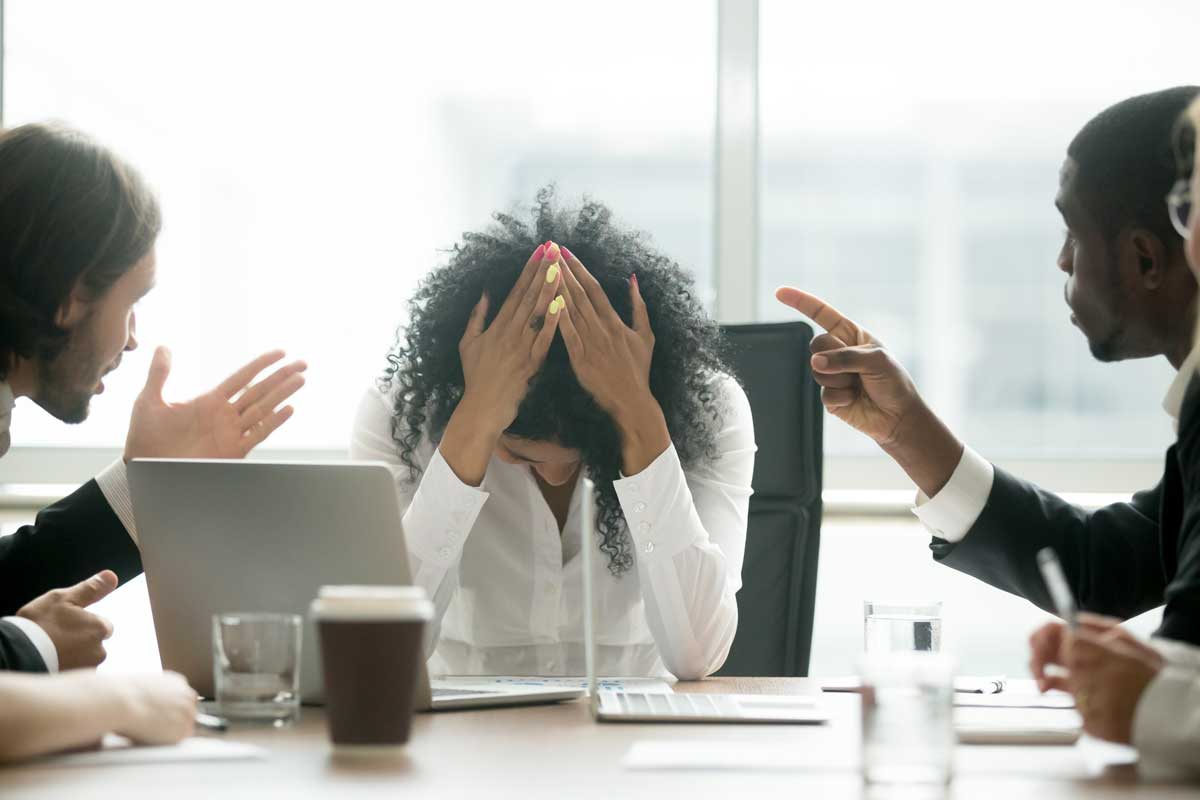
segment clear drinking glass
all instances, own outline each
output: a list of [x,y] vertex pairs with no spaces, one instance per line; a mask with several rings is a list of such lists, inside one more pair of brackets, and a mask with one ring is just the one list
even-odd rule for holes
[[862,692],[862,765],[864,781],[868,784],[944,787],[952,779],[955,736],[953,724],[953,659],[943,654],[926,652],[895,652],[866,656],[861,664]]
[[898,652],[939,652],[941,648],[942,616],[942,602],[907,604],[885,603],[865,601],[864,606],[864,649],[867,654]]
[[299,680],[302,618],[294,614],[250,613],[214,614],[213,628],[214,680],[217,704],[222,714],[235,719],[264,721],[285,724],[298,717],[300,703]]

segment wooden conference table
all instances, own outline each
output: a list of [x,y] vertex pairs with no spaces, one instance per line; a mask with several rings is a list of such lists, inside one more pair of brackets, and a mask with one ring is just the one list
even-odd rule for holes
[[[816,726],[595,724],[584,701],[550,706],[424,714],[416,720],[413,739],[402,757],[388,762],[346,761],[331,756],[322,710],[305,708],[300,722],[284,730],[236,725],[225,738],[260,745],[269,752],[265,760],[71,768],[53,763],[0,769],[0,798],[106,798],[113,800],[257,797],[322,798],[394,797],[413,798],[708,798],[783,797],[834,799],[894,796],[865,790],[858,773],[859,701],[854,694],[826,694],[831,724]],[[945,798],[1022,800],[1026,798],[1196,798],[1195,787],[1139,784],[1134,767],[1114,757],[1111,750],[1084,742],[1077,746],[1007,747],[959,746],[956,752],[956,777]],[[787,769],[629,770],[621,763],[634,741],[694,741],[700,746],[795,752],[798,756]],[[743,678],[676,684],[677,692],[814,693],[820,691],[811,679]]]

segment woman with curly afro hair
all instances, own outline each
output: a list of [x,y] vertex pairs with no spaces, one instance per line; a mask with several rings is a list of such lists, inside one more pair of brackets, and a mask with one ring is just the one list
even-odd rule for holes
[[[553,189],[543,189],[528,220],[500,213],[486,231],[465,234],[444,265],[426,277],[410,303],[410,318],[389,355],[385,377],[360,403],[351,449],[352,457],[389,461],[394,466],[413,578],[435,601],[431,674],[579,675],[584,673],[580,548],[595,547],[598,671],[605,675],[702,677],[720,669],[734,638],[755,446],[749,402],[724,363],[719,329],[700,307],[691,277],[638,233],[619,228],[607,207],[590,200],[571,210],[556,205]],[[594,480],[596,530],[581,535],[582,475]]]

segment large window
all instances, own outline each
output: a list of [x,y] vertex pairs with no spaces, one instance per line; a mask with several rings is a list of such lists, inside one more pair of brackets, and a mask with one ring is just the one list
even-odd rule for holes
[[[137,163],[161,192],[167,222],[160,244],[160,286],[138,313],[143,349],[116,375],[85,426],[68,430],[23,403],[14,435],[16,445],[118,446],[153,343],[176,350],[175,395],[206,389],[242,358],[280,344],[313,364],[296,416],[269,446],[341,450],[357,396],[379,370],[415,283],[459,237],[553,181],[568,200],[586,193],[603,200],[693,271],[710,307],[717,308],[714,287],[747,264],[713,264],[718,53],[717,2],[616,0],[603,8],[556,2],[323,3],[121,0],[6,0],[5,124],[58,117],[91,132]],[[759,4],[759,254],[754,298],[730,320],[792,318],[771,296],[776,285],[793,282],[821,294],[866,324],[899,354],[929,399],[963,437],[993,459],[1119,459],[1152,465],[1173,434],[1157,403],[1172,374],[1163,360],[1097,365],[1068,319],[1054,262],[1063,227],[1052,204],[1065,145],[1088,117],[1124,96],[1200,79],[1191,33],[1200,28],[1200,4],[1186,0],[1154,0],[1136,5],[1083,0],[859,5],[763,0]],[[839,458],[882,456],[864,437],[833,421],[826,427],[831,483],[846,489]],[[725,0],[730,14],[754,14],[754,0]]]
[[[1200,80],[1200,4],[1193,0],[1010,0],[1006,2],[834,3],[805,0],[720,0],[732,36],[718,37],[718,0],[610,0],[606,2],[236,2],[232,0],[5,0],[4,122],[8,125],[57,117],[92,133],[135,162],[160,191],[167,223],[159,245],[160,285],[139,310],[140,350],[113,376],[87,424],[70,430],[22,402],[13,436],[20,450],[0,461],[0,480],[77,480],[94,462],[77,447],[119,447],[154,344],[170,344],[177,355],[171,393],[182,396],[207,388],[237,363],[268,347],[284,346],[313,365],[295,417],[269,446],[334,451],[344,449],[356,399],[380,369],[411,290],[459,237],[553,181],[567,200],[586,193],[602,200],[692,271],[711,309],[720,307],[712,287],[738,285],[748,262],[713,264],[714,229],[759,229],[758,263],[728,321],[793,319],[771,296],[777,284],[794,283],[824,296],[886,340],[956,431],[991,459],[1048,459],[1051,488],[1101,458],[1124,465],[1105,488],[1129,491],[1155,478],[1172,429],[1158,406],[1172,373],[1163,360],[1097,365],[1068,319],[1055,260],[1063,229],[1053,204],[1060,162],[1073,133],[1100,109],[1130,95]],[[1025,603],[931,562],[923,529],[836,520],[823,546],[813,669],[827,674],[850,671],[861,640],[861,599],[910,598],[916,586],[946,601],[947,647],[961,652],[963,670],[1023,672],[1025,634],[1042,616]],[[898,474],[866,439],[832,419],[826,426],[826,487],[876,489]],[[106,599],[113,616],[141,615],[141,638],[117,651],[108,668],[152,667],[151,623],[143,589]],[[736,188],[759,185],[758,209],[714,212],[730,163]],[[742,102],[722,108],[722,129],[747,133],[739,145],[717,140],[717,88],[748,82]],[[1094,472],[1069,488],[1096,488]]]
[[[931,402],[968,441],[990,457],[1091,457],[1158,458],[1174,433],[1158,402],[1173,374],[1164,359],[1103,366],[1093,361],[1063,302],[1064,275],[1054,265],[1064,226],[1053,204],[1060,164],[1074,132],[1101,109],[1130,95],[1200,80],[1195,32],[1200,29],[1200,4],[1183,0],[1128,4],[1075,0],[991,3],[847,4],[761,0],[762,249],[759,310],[763,320],[791,315],[770,297],[777,284],[794,283],[819,294],[867,326],[899,355]],[[870,441],[833,421],[826,428],[829,454],[873,454]]]
[[554,181],[565,200],[586,194],[608,203],[625,223],[652,232],[659,246],[693,270],[710,303],[713,130],[716,66],[716,2],[615,0],[599,6],[556,2],[325,3],[123,0],[7,0],[4,123],[60,118],[97,136],[137,164],[161,193],[166,223],[159,247],[159,286],[138,311],[142,350],[126,360],[84,426],[68,430],[23,401],[14,432],[15,445],[120,445],[154,343],[169,344],[176,353],[172,392],[182,396],[206,388],[244,358],[276,345],[310,361],[309,383],[297,400],[298,414],[271,442],[274,447],[345,448],[356,400],[381,367],[412,288],[464,231],[486,225],[492,212],[531,203],[537,188]]

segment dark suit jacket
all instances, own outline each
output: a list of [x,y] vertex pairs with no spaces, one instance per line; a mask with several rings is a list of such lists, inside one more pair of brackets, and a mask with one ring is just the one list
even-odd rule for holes
[[1049,545],[1057,552],[1081,609],[1126,619],[1166,603],[1164,618],[1157,635],[1200,645],[1200,380],[1193,379],[1184,398],[1178,442],[1167,451],[1164,476],[1156,488],[1136,494],[1130,502],[1115,504],[1089,512],[997,468],[991,493],[983,512],[963,540],[956,544],[935,537],[930,546],[936,560],[1027,599],[1047,611],[1055,611],[1036,564],[1036,551]]
[[[93,479],[71,495],[41,511],[32,525],[23,527],[10,536],[0,537],[0,616],[14,615],[23,605],[52,589],[69,587],[104,569],[114,570],[122,583],[140,574],[142,570],[140,555],[130,536]],[[0,622],[0,668],[45,672],[46,666],[29,640],[13,625]]]

